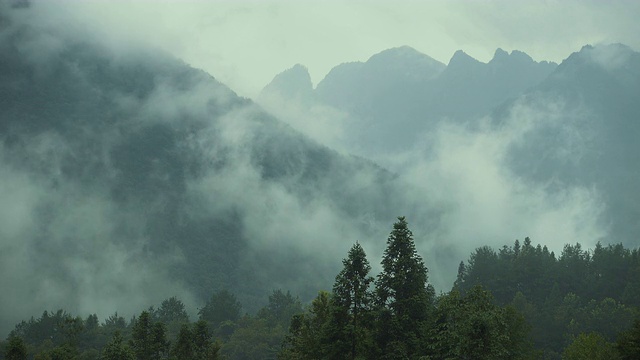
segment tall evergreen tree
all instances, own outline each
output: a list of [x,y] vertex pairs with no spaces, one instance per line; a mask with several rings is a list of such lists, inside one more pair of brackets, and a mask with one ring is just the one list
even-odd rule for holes
[[119,331],[116,331],[113,336],[112,340],[105,346],[102,352],[101,360],[135,360],[135,356],[131,349],[125,344],[123,344],[123,339]]
[[27,360],[27,349],[26,345],[21,337],[15,336],[10,336],[9,342],[5,351],[4,358],[8,360]]
[[384,253],[382,263],[383,270],[378,276],[376,283],[376,299],[379,313],[377,331],[377,344],[380,350],[380,358],[414,358],[421,353],[421,344],[433,299],[431,293],[427,288],[427,269],[422,259],[417,253],[411,232],[404,217],[399,217],[387,241],[387,247]]
[[229,321],[235,322],[239,320],[241,311],[241,304],[233,294],[226,290],[222,290],[212,295],[210,299],[203,308],[199,310],[200,320],[208,321],[215,330],[222,322]]
[[194,347],[193,334],[189,325],[187,324],[183,324],[178,335],[175,343],[171,351],[172,359],[181,360],[189,360],[195,358],[195,351]]
[[168,349],[168,342],[166,338],[166,328],[164,324],[160,322],[154,324],[151,318],[151,314],[147,311],[143,311],[138,318],[135,323],[132,330],[132,338],[130,344],[138,360],[152,360],[164,358]]
[[158,320],[163,322],[167,324],[171,322],[188,323],[189,319],[188,315],[186,311],[184,303],[175,296],[167,299],[162,302],[160,308],[155,311],[155,316]]
[[356,243],[350,250],[347,258],[343,260],[343,269],[337,276],[333,288],[334,295],[332,299],[333,306],[331,326],[330,330],[335,344],[332,348],[339,358],[344,358],[347,353],[349,358],[354,359],[366,351],[367,326],[370,321],[370,315],[372,300],[372,295],[369,288],[374,279],[369,274],[371,267],[366,258],[366,254],[360,244]]
[[[294,315],[289,328],[289,333],[285,338],[282,348],[278,355],[278,359],[283,360],[301,360],[324,359],[332,358],[330,354],[335,353],[334,348],[337,344],[332,342],[330,325],[333,307],[330,293],[322,290],[312,302],[311,306],[305,313]],[[341,354],[343,359],[345,354]]]

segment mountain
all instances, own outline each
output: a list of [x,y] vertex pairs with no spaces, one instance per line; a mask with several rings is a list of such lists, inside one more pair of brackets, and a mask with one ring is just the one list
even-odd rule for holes
[[[513,50],[510,54],[499,48],[491,61],[485,64],[474,59],[462,51],[456,52],[447,66],[409,47],[405,46],[387,50],[373,56],[366,62],[345,63],[334,67],[317,86],[314,92],[315,102],[346,112],[350,119],[343,122],[345,136],[343,141],[347,149],[355,153],[376,159],[392,154],[404,152],[421,143],[421,137],[443,119],[459,122],[473,121],[489,113],[492,109],[508,99],[517,97],[527,89],[543,81],[556,67],[556,63],[536,62],[523,52]],[[286,93],[286,90],[277,90],[279,76],[263,90],[262,102],[267,103],[274,98],[265,94]],[[305,90],[308,95],[308,85]]]
[[[640,178],[637,140],[640,130],[637,120],[640,116],[640,60],[637,52],[621,44],[586,46],[559,64],[535,61],[524,52],[497,49],[491,61],[484,64],[460,50],[455,53],[446,67],[422,68],[423,77],[416,77],[411,62],[403,62],[403,56],[391,56],[406,50],[391,49],[373,57],[365,63],[347,63],[335,67],[317,87],[315,93],[317,101],[342,110],[350,114],[343,122],[344,136],[341,140],[347,149],[378,160],[408,154],[412,160],[427,161],[427,169],[444,167],[440,160],[458,161],[452,154],[458,154],[468,145],[474,152],[493,151],[486,154],[487,168],[495,167],[508,180],[500,183],[519,184],[513,195],[539,193],[551,202],[576,204],[573,216],[570,211],[565,215],[586,226],[594,225],[592,219],[598,218],[592,237],[634,245],[640,226],[636,220],[640,213],[634,185]],[[390,59],[387,72],[370,64],[377,57]],[[571,223],[556,229],[562,233],[577,225]],[[417,156],[413,148],[418,148],[425,156]],[[475,150],[471,147],[485,142],[484,146]],[[532,200],[527,206],[539,206]]]
[[509,121],[519,123],[510,114],[520,109],[526,109],[528,123],[518,125],[524,130],[522,139],[512,144],[507,160],[514,172],[530,181],[547,182],[553,187],[577,185],[593,189],[600,195],[604,208],[603,220],[616,241],[634,244],[640,227],[636,220],[640,215],[640,200],[635,189],[640,175],[640,148],[636,140],[640,134],[640,101],[640,53],[620,44],[586,46],[566,59],[542,83],[526,92],[520,99],[506,104],[493,114],[503,126],[510,126]]
[[269,96],[286,99],[292,101],[307,104],[313,100],[313,85],[307,68],[300,64],[296,64],[291,68],[284,71],[276,76],[261,92],[261,97]]
[[407,46],[390,49],[374,55],[363,63],[359,62],[342,64],[333,68],[317,86],[316,90],[318,98],[324,103],[355,114],[365,116],[375,112],[375,108],[379,101],[392,104],[401,98],[403,91],[398,92],[401,87],[426,81],[436,76],[445,68],[443,64]]
[[435,116],[445,117],[457,120],[474,120],[487,114],[495,107],[508,99],[517,97],[529,88],[536,85],[545,79],[555,68],[557,64],[544,61],[536,62],[525,53],[515,50],[510,54],[501,49],[497,49],[492,59],[487,64],[478,61],[461,51],[456,52],[451,59],[445,71],[430,85],[432,96],[437,99],[435,105]]
[[[345,251],[355,239],[385,238],[387,220],[396,217],[394,175],[363,159],[340,154],[305,137],[205,73],[159,51],[115,43],[104,44],[89,34],[68,31],[40,23],[26,12],[20,16],[3,16],[0,28],[0,199],[0,281],[5,288],[0,304],[0,323],[10,326],[28,315],[58,306],[74,312],[99,311],[102,318],[116,311],[131,314],[176,294],[194,309],[214,292],[225,288],[235,293],[249,311],[255,310],[273,289],[281,288],[311,298],[320,284],[330,285],[339,263],[327,259]],[[386,228],[381,236],[376,224],[382,218]]]

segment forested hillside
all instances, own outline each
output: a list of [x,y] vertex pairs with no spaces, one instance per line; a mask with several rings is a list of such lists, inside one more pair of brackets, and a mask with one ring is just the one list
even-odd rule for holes
[[[263,306],[272,288],[287,287],[310,299],[318,284],[329,284],[333,270],[325,265],[332,254],[318,248],[346,249],[339,238],[318,229],[338,228],[344,237],[366,238],[377,230],[379,220],[392,218],[391,210],[379,205],[404,202],[392,174],[366,159],[343,155],[305,137],[204,72],[156,49],[101,42],[95,34],[70,31],[40,20],[38,9],[11,9],[0,2],[0,245],[0,277],[2,284],[16,284],[11,296],[1,296],[0,331],[6,333],[14,321],[54,304],[74,312],[108,314],[114,306],[130,316],[140,308],[181,292],[191,310],[217,290],[230,289],[253,312]],[[300,282],[297,273],[305,273],[312,278]]]
[[513,247],[505,246],[497,252],[488,247],[479,248],[471,255],[467,265],[461,261],[458,278],[451,291],[437,294],[428,279],[428,268],[415,247],[412,233],[404,217],[399,217],[390,233],[381,263],[381,271],[375,278],[364,248],[356,242],[342,261],[343,268],[336,276],[332,291],[321,290],[311,304],[304,304],[289,292],[274,290],[268,299],[268,305],[253,314],[244,313],[236,297],[228,291],[215,292],[198,312],[198,321],[191,322],[183,303],[176,297],[167,298],[157,308],[151,307],[128,320],[115,313],[101,322],[95,314],[82,318],[63,311],[45,312],[39,317],[18,323],[7,339],[0,344],[1,359],[229,359],[528,359],[622,359],[637,359],[640,354],[640,316],[637,297],[630,297],[631,292],[636,291],[640,249],[628,250],[621,245],[599,246],[591,251],[582,250],[580,244],[566,246],[558,258],[545,247],[532,245],[527,237],[522,245],[517,240]]
[[[58,8],[49,1],[0,0],[0,285],[0,354],[8,359],[357,359],[598,359],[638,359],[640,279],[638,204],[640,113],[640,53],[622,44],[585,46],[558,64],[534,60],[523,52],[497,50],[486,64],[458,50],[446,65],[407,46],[384,50],[362,62],[345,63],[334,67],[314,89],[308,69],[298,65],[276,77],[263,93],[261,104],[240,96],[213,76],[230,77],[226,67],[210,68],[211,74],[135,37],[125,29],[107,28],[74,18],[101,2],[85,2]],[[535,247],[529,239],[497,248],[517,234],[526,234],[543,244]],[[399,213],[414,219],[411,232],[404,218],[398,218],[388,239],[388,224]],[[209,2],[164,2],[163,6],[186,4],[174,14]],[[117,2],[115,13],[122,14],[125,5]],[[256,51],[254,64],[265,64]]]
[[575,338],[581,334],[597,333],[607,341],[615,342],[620,332],[630,327],[639,314],[640,304],[640,249],[627,249],[621,244],[603,246],[599,244],[593,249],[583,249],[580,244],[567,244],[558,256],[539,244],[534,246],[528,237],[521,244],[517,239],[513,246],[505,246],[497,251],[489,247],[478,248],[470,257],[466,264],[461,261],[454,289],[464,293],[471,290],[476,286],[482,286],[493,294],[497,304],[512,306],[524,315],[531,328],[531,338],[537,348],[544,350],[545,354],[559,354]]

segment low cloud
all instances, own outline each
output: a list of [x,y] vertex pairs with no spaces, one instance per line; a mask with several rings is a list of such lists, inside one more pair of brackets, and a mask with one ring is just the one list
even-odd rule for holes
[[[451,286],[459,261],[467,258],[476,247],[487,244],[500,247],[526,235],[558,252],[564,243],[579,241],[588,248],[608,233],[600,221],[604,206],[597,189],[559,183],[551,179],[536,182],[519,175],[509,163],[509,154],[535,132],[560,119],[579,119],[589,111],[571,108],[560,102],[519,102],[501,122],[487,117],[471,126],[444,122],[423,136],[424,143],[409,152],[378,160],[393,170],[394,174],[365,161],[347,157],[350,135],[343,130],[350,116],[330,108],[283,102],[264,105],[292,126],[286,126],[199,72],[181,83],[165,73],[153,78],[147,93],[137,94],[119,90],[92,89],[93,98],[108,97],[110,116],[83,119],[72,137],[53,130],[10,142],[3,138],[0,155],[0,280],[8,290],[0,300],[0,321],[5,332],[18,321],[59,307],[84,316],[96,311],[102,319],[116,311],[128,316],[175,294],[193,311],[202,304],[202,295],[171,272],[190,264],[184,249],[198,239],[207,251],[225,240],[237,245],[240,260],[234,266],[247,269],[269,289],[280,287],[308,294],[330,286],[351,244],[361,242],[376,272],[395,216],[406,215],[435,287],[446,292]],[[36,66],[58,59],[61,44],[77,40],[77,34],[49,33],[22,48]],[[569,159],[589,149],[592,127],[585,123],[568,121],[559,133],[567,147],[556,152],[558,158]],[[136,54],[125,44],[120,52],[112,42],[104,49],[114,70],[132,63],[146,64],[139,72],[152,68],[172,69],[174,65]],[[187,237],[185,227],[213,223],[227,217],[234,226],[226,240],[220,232],[199,234],[204,240]],[[217,282],[224,274],[208,274],[207,291],[233,283],[233,279]],[[92,83],[84,68],[77,67],[78,84]],[[267,174],[271,167],[284,169],[282,177]],[[280,162],[273,164],[259,163],[267,155]],[[95,120],[114,121],[112,126],[96,126]],[[253,292],[243,299],[265,298]],[[212,262],[233,257],[221,254]],[[139,189],[147,181],[156,187]],[[178,227],[185,232],[166,235]],[[50,44],[40,53],[38,44]]]

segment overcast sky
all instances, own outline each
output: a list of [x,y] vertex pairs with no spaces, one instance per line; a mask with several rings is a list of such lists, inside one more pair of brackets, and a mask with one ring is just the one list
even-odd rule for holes
[[586,44],[621,42],[640,50],[640,1],[560,0],[518,1],[511,0],[489,1],[310,1],[306,0],[290,1],[273,0],[253,1],[186,0],[33,0],[42,8],[53,6],[70,10],[77,18],[118,39],[137,39],[161,47],[196,67],[204,69],[242,95],[252,97],[278,73],[298,63],[306,64],[316,85],[333,66],[343,62],[364,61],[373,54],[392,47],[408,45],[446,64],[456,50],[461,49],[481,61],[489,61],[498,46],[508,51],[516,49],[524,51],[537,60],[560,61]]

